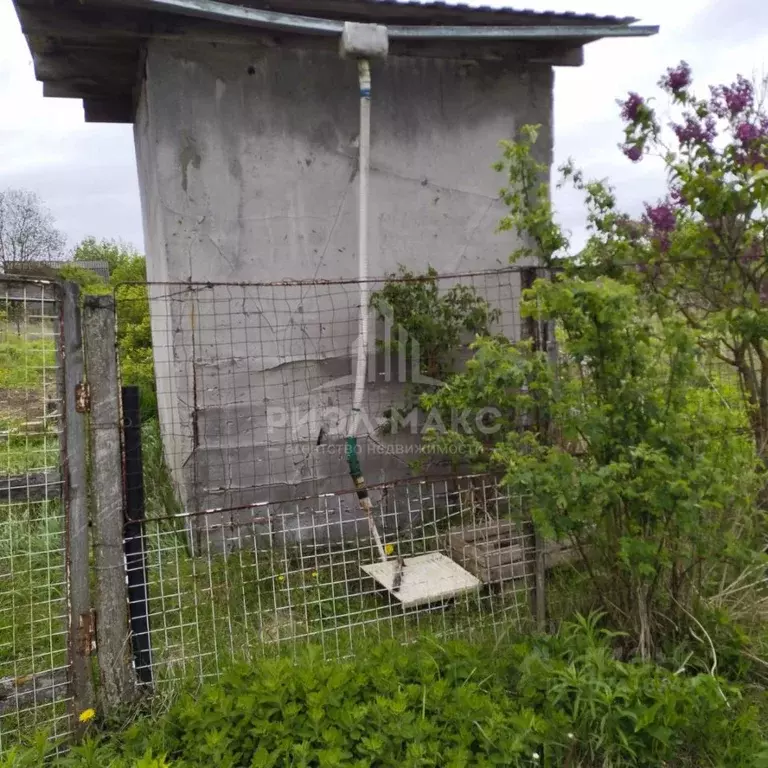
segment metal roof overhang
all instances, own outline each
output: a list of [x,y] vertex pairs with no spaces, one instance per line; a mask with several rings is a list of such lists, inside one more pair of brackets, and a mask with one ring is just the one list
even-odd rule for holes
[[147,39],[180,39],[221,44],[249,44],[265,46],[333,48],[346,19],[387,24],[390,37],[390,52],[395,55],[498,61],[516,60],[555,66],[579,66],[583,61],[583,45],[604,38],[646,37],[658,33],[658,27],[634,25],[635,19],[509,9],[472,8],[438,3],[403,3],[386,0],[268,0],[251,0],[253,5],[238,5],[218,0],[56,0],[13,0],[31,50],[37,78],[44,82],[44,96],[83,99],[86,122],[133,122],[136,87],[142,76],[142,52]]
[[[390,40],[561,40],[585,41],[608,37],[645,37],[658,34],[659,26],[636,26],[625,24],[611,25],[543,25],[539,26],[499,25],[387,25]],[[344,21],[270,11],[210,0],[129,0],[123,5],[151,10],[171,11],[178,14],[217,21],[235,22],[242,25],[312,35],[341,35]]]

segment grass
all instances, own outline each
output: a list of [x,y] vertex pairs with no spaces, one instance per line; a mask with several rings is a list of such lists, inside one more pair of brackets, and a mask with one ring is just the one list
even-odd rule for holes
[[[527,591],[519,585],[514,592],[507,583],[504,591],[493,588],[429,606],[406,609],[361,570],[360,564],[378,559],[368,542],[254,550],[248,543],[250,529],[245,530],[242,544],[226,553],[189,556],[184,516],[169,520],[168,514],[179,510],[168,475],[161,458],[161,443],[156,422],[144,426],[143,440],[148,519],[145,528],[149,592],[149,604],[154,670],[161,684],[191,675],[204,679],[216,675],[233,660],[280,653],[294,654],[310,642],[320,644],[327,658],[346,657],[361,640],[395,638],[407,643],[425,632],[441,636],[469,636],[514,622],[519,628],[531,621]],[[444,535],[418,533],[399,537],[398,552],[405,557],[432,550]]]
[[56,337],[39,324],[24,327],[21,334],[17,332],[13,323],[2,323],[0,327],[0,476],[56,468],[59,461],[58,420],[55,416],[58,400],[58,371],[56,359]]
[[[152,421],[143,428],[144,473],[147,520],[145,531],[152,651],[156,690],[164,697],[173,696],[183,682],[215,678],[234,661],[283,654],[294,656],[309,644],[320,644],[327,659],[350,656],[361,642],[393,638],[408,643],[425,633],[470,638],[491,635],[513,622],[518,628],[530,620],[525,592],[503,594],[489,591],[430,607],[406,610],[360,570],[360,560],[376,560],[376,553],[342,546],[280,550],[237,549],[227,553],[190,557],[184,517],[168,518],[180,510],[164,461],[158,425]],[[0,504],[0,678],[22,676],[55,668],[66,668],[66,587],[64,578],[63,513],[58,500],[31,504]],[[4,471],[58,466],[58,447],[50,436],[6,438]],[[0,753],[22,733],[65,716],[65,705],[59,703],[0,714]],[[401,542],[401,555],[408,556],[435,547],[418,538]]]
[[[319,642],[328,658],[348,656],[358,640],[396,638],[408,643],[424,631],[440,636],[471,636],[486,623],[527,621],[529,613],[524,592],[497,594],[483,592],[426,607],[405,609],[360,570],[359,552],[334,551],[302,557],[298,552],[288,552],[284,558],[271,553],[241,550],[225,555],[190,558],[176,534],[167,531],[148,538],[150,585],[149,597],[155,669],[160,678],[171,680],[191,669],[202,679],[219,673],[221,665],[235,659],[280,652],[293,653],[306,643]],[[173,545],[162,543],[165,537],[173,537]]]
[[[67,604],[64,553],[64,520],[60,500],[36,501],[24,500],[23,489],[21,495],[0,497],[0,680],[23,679],[58,669],[65,670],[67,662]],[[60,463],[57,366],[56,357],[56,336],[40,323],[19,324],[0,322],[0,478],[28,476],[28,482],[39,483],[32,476],[45,472],[58,473]],[[0,700],[0,752],[20,733],[28,728],[54,724],[59,732],[66,730],[66,704],[50,700],[50,696],[29,693],[15,708]],[[52,679],[48,674],[47,679],[34,677],[35,684],[50,687]],[[64,698],[66,688],[56,689],[56,699]],[[65,679],[65,672],[59,672],[54,680]],[[23,681],[18,690],[26,690]]]
[[56,354],[56,337],[33,332],[32,337],[15,333],[7,327],[4,329],[0,328],[0,388],[25,392],[39,392],[45,384],[55,390]]
[[[470,636],[513,622],[519,627],[531,621],[526,592],[487,590],[449,602],[407,611],[362,571],[359,564],[377,559],[376,553],[350,541],[345,545],[264,549],[257,552],[248,545],[248,528],[244,532],[245,544],[225,553],[190,557],[185,517],[168,518],[181,512],[165,462],[158,423],[152,420],[143,426],[142,441],[146,503],[145,547],[147,552],[150,621],[155,674],[162,685],[190,675],[203,679],[215,676],[231,661],[278,653],[294,654],[310,642],[320,644],[328,658],[348,656],[360,640],[396,638],[407,643],[426,631],[441,636]],[[428,536],[400,537],[399,552],[404,558],[435,548],[435,533]]]
[[[50,501],[26,505],[0,505],[0,654],[0,679],[14,679],[21,682],[18,690],[30,690],[33,684],[22,681],[29,676],[36,675],[34,686],[49,689],[37,697],[33,692],[24,697],[17,708],[0,706],[0,752],[24,730],[42,725],[58,724],[59,733],[66,729],[62,719],[66,714],[64,679],[65,672],[57,672],[53,678],[48,673],[54,670],[65,670],[67,663],[67,602],[63,547],[63,518],[60,501]],[[52,687],[54,701],[49,694]]]
[[[360,562],[376,560],[376,554],[357,545],[278,550],[236,549],[227,553],[190,557],[184,516],[170,517],[181,512],[163,456],[158,423],[149,421],[143,428],[144,476],[147,518],[145,538],[147,556],[150,624],[157,701],[164,703],[189,684],[218,677],[232,662],[285,654],[297,658],[307,645],[319,644],[326,659],[350,656],[361,644],[389,639],[409,643],[424,635],[480,640],[532,626],[526,593],[488,589],[442,604],[406,610],[360,570]],[[0,499],[0,680],[67,666],[63,511],[59,501],[7,504]],[[18,337],[9,329],[0,329],[0,475],[58,468],[59,454],[56,418],[46,418],[46,399],[56,391],[55,353],[50,340]],[[3,710],[0,700],[0,754],[28,730],[56,722],[60,733],[66,730],[66,704],[61,702]],[[568,582],[549,592],[563,604],[552,613],[573,613],[573,573],[561,574]],[[401,538],[399,552],[405,557],[433,548],[437,537]],[[722,382],[713,384],[730,399],[734,393]]]

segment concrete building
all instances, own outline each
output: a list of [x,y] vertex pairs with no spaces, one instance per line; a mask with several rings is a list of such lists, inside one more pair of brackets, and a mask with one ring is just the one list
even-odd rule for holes
[[[189,510],[238,507],[320,493],[344,487],[344,457],[316,452],[318,423],[269,422],[276,406],[311,410],[317,403],[343,411],[350,405],[355,327],[359,309],[354,285],[273,288],[207,284],[356,277],[358,90],[356,66],[337,55],[342,20],[374,22],[390,27],[390,56],[373,64],[370,272],[382,276],[403,264],[418,272],[430,264],[443,273],[495,269],[506,265],[515,242],[494,232],[504,208],[497,199],[501,179],[490,167],[499,156],[498,142],[530,122],[542,125],[539,149],[543,160],[551,161],[553,67],[582,65],[583,45],[604,37],[648,36],[658,28],[634,26],[635,19],[369,0],[251,0],[246,7],[209,0],[134,0],[52,4],[45,0],[14,0],[47,96],[82,98],[87,122],[133,122],[144,219],[159,400],[167,457]],[[372,388],[370,411],[377,413],[398,398],[398,384]],[[385,460],[365,470],[371,483],[403,473],[402,464]],[[496,297],[511,313],[520,287],[512,279]],[[220,516],[224,524],[253,513],[243,510]]]

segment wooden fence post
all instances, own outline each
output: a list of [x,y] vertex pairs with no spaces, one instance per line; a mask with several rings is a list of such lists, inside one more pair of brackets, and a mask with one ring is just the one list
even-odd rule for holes
[[66,564],[69,595],[68,654],[71,676],[73,730],[77,733],[81,730],[77,717],[80,713],[93,706],[94,694],[90,657],[92,645],[92,618],[89,581],[90,577],[86,432],[86,417],[82,409],[78,407],[78,395],[84,379],[84,365],[79,305],[79,287],[74,283],[65,283],[61,290],[61,336],[59,350],[60,380],[63,387],[63,412],[64,426],[61,443],[66,527]]
[[97,653],[101,685],[99,691],[100,706],[107,712],[119,705],[133,701],[136,695],[136,686],[131,661],[131,646],[128,617],[128,599],[123,546],[124,508],[121,431],[120,389],[117,372],[115,320],[115,305],[113,296],[87,296],[84,301],[83,320],[90,405],[91,470],[96,578]]
[[[534,525],[534,541],[535,553],[534,576],[535,581],[534,592],[534,612],[538,631],[546,631],[546,562],[545,543],[538,530],[538,526]],[[521,318],[521,337],[525,339],[531,339],[534,350],[541,350],[543,342],[541,329],[535,317]],[[537,267],[526,267],[521,272],[521,300],[523,291],[532,288],[537,276]]]

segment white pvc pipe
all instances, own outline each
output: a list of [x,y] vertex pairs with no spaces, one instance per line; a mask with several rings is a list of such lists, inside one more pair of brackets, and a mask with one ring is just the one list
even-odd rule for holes
[[[348,437],[356,437],[359,427],[365,390],[369,326],[369,303],[370,289],[368,281],[369,264],[368,259],[368,212],[370,157],[371,109],[371,81],[370,64],[367,59],[359,59],[358,66],[360,93],[359,181],[358,208],[358,254],[359,310],[355,381],[352,410],[348,432]],[[375,522],[371,500],[366,491],[361,504],[367,515],[372,536],[382,562],[388,559]]]
[[352,414],[348,434],[352,436],[357,436],[364,396],[366,372],[369,328],[369,300],[370,288],[368,282],[369,263],[368,258],[368,214],[371,114],[371,83],[370,64],[367,59],[360,59],[358,65],[360,88],[360,107],[358,229],[358,276],[360,289],[359,296],[359,311],[355,382]]

